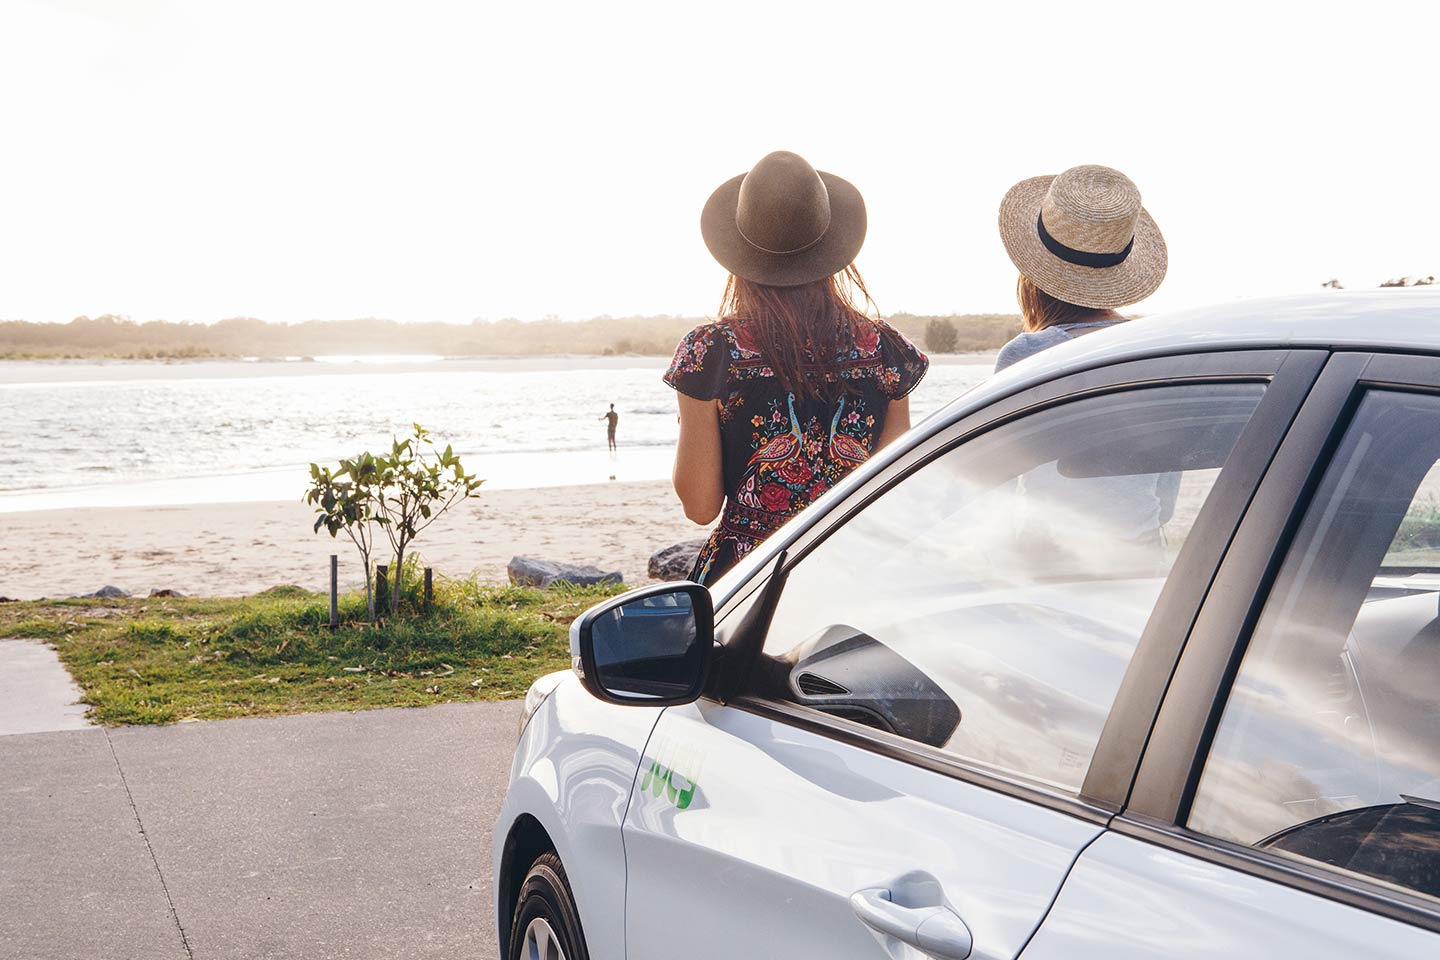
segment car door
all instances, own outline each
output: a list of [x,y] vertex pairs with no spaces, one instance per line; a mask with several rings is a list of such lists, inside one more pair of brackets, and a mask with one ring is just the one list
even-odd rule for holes
[[625,820],[627,957],[636,958],[768,956],[1013,958],[1032,935],[1079,852],[1096,839],[1120,804],[1185,631],[1259,477],[1319,369],[1321,354],[1256,352],[1158,359],[1087,371],[1011,396],[932,433],[825,513],[786,529],[777,562],[719,611],[726,663],[754,644],[754,661],[720,673],[730,686],[695,704],[664,711],[647,745]]
[[1024,958],[1230,957],[1389,958],[1440,956],[1440,358],[1337,353],[1320,378],[1264,481],[1224,561],[1176,670],[1123,816],[1083,853]]

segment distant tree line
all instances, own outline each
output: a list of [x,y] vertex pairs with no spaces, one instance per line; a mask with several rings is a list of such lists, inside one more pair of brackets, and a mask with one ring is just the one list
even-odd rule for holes
[[929,320],[926,325],[924,339],[927,349],[935,353],[955,353],[958,341],[958,331],[953,321],[946,318],[935,317]]
[[[1379,284],[1379,288],[1394,288],[1427,286],[1436,284],[1436,278],[1433,274],[1425,277],[1402,277],[1387,279]],[[1332,289],[1346,289],[1338,278],[1332,278],[1321,284],[1321,288]]]
[[1021,331],[1021,319],[1018,314],[915,315],[902,313],[886,318],[901,332],[931,353],[979,352],[998,349]]
[[[249,317],[228,318],[211,324],[157,320],[143,322],[108,314],[97,318],[79,317],[67,323],[0,321],[0,358],[85,358],[182,359],[216,357],[297,357],[340,354],[431,354],[449,356],[609,355],[669,356],[684,333],[700,322],[701,318],[674,316],[599,317],[581,321],[565,321],[552,317],[534,321],[511,319],[454,324],[434,322],[403,323],[385,319],[315,320],[294,324],[272,323]],[[888,318],[895,327],[932,353],[997,349],[1019,330],[1019,317],[995,314],[928,316],[901,313]]]

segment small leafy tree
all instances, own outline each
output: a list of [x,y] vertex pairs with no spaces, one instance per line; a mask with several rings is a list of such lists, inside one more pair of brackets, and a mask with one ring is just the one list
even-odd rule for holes
[[928,349],[935,353],[953,353],[956,349],[958,342],[958,332],[956,326],[951,320],[941,317],[937,317],[930,320],[925,329],[925,342]]
[[452,506],[475,493],[483,482],[465,471],[449,444],[440,451],[426,429],[413,423],[413,433],[404,439],[394,438],[390,455],[375,458],[375,479],[371,485],[374,516],[394,550],[396,573],[392,587],[391,612],[398,612],[402,586],[405,553],[417,536]]
[[378,473],[378,463],[370,453],[363,453],[351,460],[341,460],[336,470],[310,463],[311,484],[305,495],[305,501],[313,506],[318,515],[313,530],[317,535],[323,526],[333,538],[343,531],[355,546],[360,556],[365,574],[366,597],[369,620],[374,623],[376,613],[372,579],[372,556],[377,518],[374,511],[376,492],[374,486]]
[[398,613],[406,555],[417,535],[455,504],[476,493],[483,481],[466,472],[449,444],[441,451],[421,424],[413,424],[413,433],[403,439],[393,438],[389,455],[377,456],[367,452],[343,461],[334,469],[310,463],[311,483],[303,498],[317,511],[314,532],[326,529],[333,538],[343,531],[358,550],[365,572],[367,608],[372,623],[376,615],[372,558],[379,528],[395,553],[394,575],[389,610]]

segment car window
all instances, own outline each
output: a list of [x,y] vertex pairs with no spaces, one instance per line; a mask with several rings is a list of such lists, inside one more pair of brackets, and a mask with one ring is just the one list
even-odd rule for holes
[[952,752],[963,759],[1066,791],[1078,792],[1118,686],[1180,547],[1264,388],[1255,382],[1138,388],[1082,399],[1031,413],[970,439],[918,469],[847,521],[792,567],[772,621],[756,681],[760,695],[780,697]]
[[1195,831],[1288,856],[1314,861],[1440,897],[1440,518],[1435,507],[1440,488],[1440,397],[1376,390],[1362,400],[1297,532],[1242,660],[1193,801],[1187,825]]

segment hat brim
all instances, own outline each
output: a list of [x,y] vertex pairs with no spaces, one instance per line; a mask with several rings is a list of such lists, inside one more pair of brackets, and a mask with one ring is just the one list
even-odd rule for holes
[[863,245],[867,227],[866,209],[860,192],[845,179],[817,170],[828,192],[831,211],[830,223],[821,239],[812,246],[796,253],[778,254],[763,251],[746,240],[736,224],[736,213],[743,174],[728,180],[713,192],[702,210],[701,231],[707,247],[718,262],[733,274],[751,281],[772,286],[796,286],[816,281],[840,272],[852,263]]
[[1009,190],[1002,201],[999,212],[999,230],[1008,255],[1021,274],[1046,293],[1065,302],[1098,309],[1115,308],[1139,302],[1152,294],[1164,279],[1168,264],[1168,253],[1163,236],[1151,215],[1142,206],[1137,219],[1133,248],[1123,263],[1108,267],[1091,267],[1069,263],[1049,251],[1039,236],[1037,222],[1043,201],[1055,176],[1042,176],[1021,181]]

